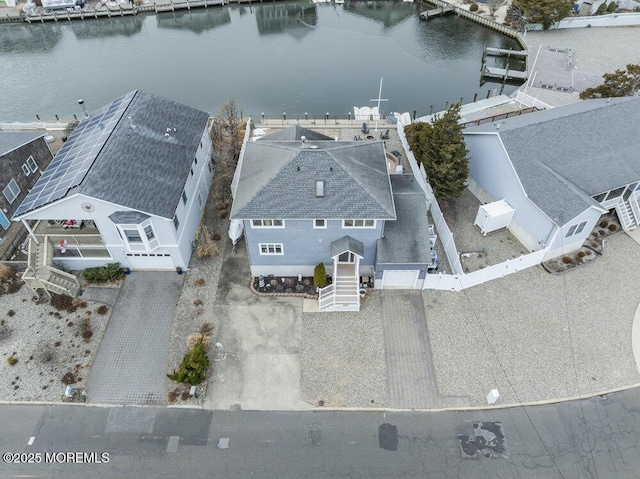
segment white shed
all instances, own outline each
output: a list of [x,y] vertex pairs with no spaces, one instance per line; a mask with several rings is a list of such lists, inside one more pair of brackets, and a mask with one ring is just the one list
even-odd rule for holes
[[489,233],[499,229],[508,227],[514,214],[515,210],[504,200],[501,200],[486,204],[480,206],[477,213],[474,224],[478,226],[482,234],[486,236]]

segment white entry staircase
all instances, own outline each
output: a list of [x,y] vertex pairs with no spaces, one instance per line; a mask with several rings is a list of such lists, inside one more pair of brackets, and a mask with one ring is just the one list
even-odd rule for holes
[[623,230],[632,230],[640,224],[640,207],[636,195],[633,194],[626,200],[621,199],[616,205],[616,211],[620,220]]
[[80,284],[77,278],[73,275],[53,267],[53,247],[47,236],[37,244],[33,238],[29,238],[28,249],[28,265],[26,270],[22,276],[23,281],[35,292],[42,290],[48,294],[53,293],[72,297],[76,297],[80,289]]
[[344,264],[340,263],[334,263],[334,270],[333,283],[320,290],[319,297],[319,310],[323,312],[330,311],[359,311],[360,307],[358,272],[358,265],[355,263]]

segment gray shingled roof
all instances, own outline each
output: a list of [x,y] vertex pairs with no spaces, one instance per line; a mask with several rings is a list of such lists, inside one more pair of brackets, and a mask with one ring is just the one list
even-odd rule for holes
[[[209,117],[208,113],[138,90],[134,97],[80,185],[68,191],[67,196],[78,193],[165,218],[172,218],[174,214]],[[169,137],[164,137],[168,127],[172,129]]]
[[42,131],[35,131],[33,132],[0,132],[0,156],[2,156],[9,152],[34,140],[46,134]]
[[464,135],[489,132],[498,134],[524,187],[527,194],[553,221],[564,224],[589,207],[597,204],[591,196],[640,179],[640,136],[637,129],[640,124],[640,98],[614,98],[583,101],[564,106],[465,129]]
[[118,224],[139,224],[146,220],[150,218],[150,216],[143,213],[138,212],[134,211],[117,211],[109,216],[112,222]]
[[345,252],[349,251],[363,258],[364,258],[364,248],[362,242],[351,237],[347,235],[331,243],[331,258],[335,257]]
[[407,264],[429,264],[431,260],[426,199],[423,190],[416,182],[412,174],[404,175],[391,175],[391,181],[397,216],[397,221],[385,222],[384,238],[377,240],[376,263]]
[[[315,218],[338,219],[346,218],[395,219],[395,213],[383,143],[364,141],[308,141],[303,145],[298,141],[259,141],[247,143],[241,166],[237,190],[231,213],[231,218],[245,219],[258,218],[273,218],[296,219]],[[316,183],[320,180],[325,180],[325,197],[316,197]]]
[[301,140],[303,135],[308,140],[333,140],[335,139],[317,132],[300,126],[295,125],[274,132],[258,139],[257,141],[276,141],[281,140],[288,141]]

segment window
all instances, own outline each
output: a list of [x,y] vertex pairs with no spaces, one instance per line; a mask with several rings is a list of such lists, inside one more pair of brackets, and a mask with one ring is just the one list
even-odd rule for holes
[[568,237],[581,233],[586,225],[587,221],[583,222],[578,225],[574,225],[570,227],[566,235],[566,237]]
[[155,234],[151,225],[149,225],[144,228],[144,232],[146,236],[147,240],[151,240],[155,239]]
[[173,221],[175,229],[178,230],[179,224],[180,224],[177,216],[176,214],[173,218]]
[[193,177],[194,175],[194,171],[192,167],[190,170],[190,176]]
[[187,203],[187,196],[184,190],[183,189],[182,196],[182,200],[184,205],[188,204]]
[[260,243],[259,245],[260,255],[283,255],[283,244],[268,244]]
[[284,228],[284,219],[253,219],[252,222],[252,228]]
[[326,220],[324,219],[315,219],[314,222],[314,229],[324,229],[327,227],[326,224]]
[[366,219],[344,219],[343,222],[343,228],[375,228],[376,220]]
[[602,193],[597,195],[593,198],[599,203],[600,203],[605,199],[606,195],[606,193]]
[[317,181],[316,182],[316,197],[324,197],[325,195],[325,184],[324,180],[319,180]]
[[29,168],[26,163],[22,165],[22,170],[25,176],[29,176],[31,172]]
[[38,169],[37,163],[35,161],[32,155],[27,159],[26,164],[33,173],[35,173]]
[[2,226],[5,230],[9,229],[10,223],[8,219],[1,209],[0,211],[0,226]]
[[12,179],[3,191],[4,196],[10,204],[13,203],[21,191],[18,185],[14,179]]
[[198,160],[196,155],[194,158],[194,162],[196,166],[198,164]]
[[606,200],[610,200],[618,197],[622,195],[622,194],[626,188],[627,187],[621,187],[610,191],[607,196]]
[[142,243],[142,239],[138,230],[125,229],[123,231],[125,235],[128,242],[131,243]]

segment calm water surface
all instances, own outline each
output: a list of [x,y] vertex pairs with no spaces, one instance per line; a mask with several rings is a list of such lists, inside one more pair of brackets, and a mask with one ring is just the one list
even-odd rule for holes
[[[168,14],[28,25],[14,24],[0,25],[1,104],[0,121],[35,120],[35,114],[52,119],[55,113],[64,118],[83,114],[76,100],[83,97],[89,110],[100,107],[125,92],[138,88],[214,113],[227,97],[236,97],[245,115],[259,116],[262,111],[270,117],[310,114],[346,116],[353,106],[369,106],[377,96],[380,78],[384,76],[383,97],[389,99],[382,111],[417,111],[419,115],[444,108],[445,102],[472,100],[475,92],[483,99],[489,90],[500,89],[500,84],[490,83],[480,86],[480,66],[484,45],[517,49],[515,41],[455,16],[421,22],[417,16],[424,5],[382,1],[368,2],[348,2],[342,5],[320,4],[301,1],[247,6],[235,6]],[[507,86],[505,92],[512,92],[514,87]]]

